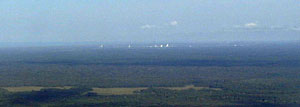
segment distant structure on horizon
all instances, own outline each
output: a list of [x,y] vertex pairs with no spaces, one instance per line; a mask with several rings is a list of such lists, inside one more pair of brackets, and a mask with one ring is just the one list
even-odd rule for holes
[[101,48],[102,48],[105,46],[103,45],[98,46]]
[[[143,47],[154,48],[167,48],[171,47],[169,43],[165,44],[157,44],[145,46],[141,46]],[[128,47],[129,48],[133,47],[129,44]]]

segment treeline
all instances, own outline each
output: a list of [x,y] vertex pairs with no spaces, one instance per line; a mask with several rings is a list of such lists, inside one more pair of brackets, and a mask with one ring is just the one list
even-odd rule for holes
[[112,96],[99,95],[89,92],[92,89],[88,88],[84,88],[79,88],[65,89],[44,89],[40,91],[27,92],[11,93],[6,93],[5,96],[2,96],[0,106],[68,106],[77,107],[84,106],[299,106],[299,103],[295,102],[287,102],[276,95],[268,94],[260,94],[237,92],[233,90],[225,90],[221,91],[213,90],[196,90],[192,89],[179,91],[157,88],[150,88],[137,92],[133,95],[110,95]]

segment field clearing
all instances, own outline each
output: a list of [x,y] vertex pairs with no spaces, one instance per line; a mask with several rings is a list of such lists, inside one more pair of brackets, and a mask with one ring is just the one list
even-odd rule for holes
[[[127,95],[134,94],[134,92],[144,90],[149,88],[147,87],[140,87],[136,88],[93,88],[93,91],[90,92],[93,92],[99,95]],[[196,87],[193,85],[186,85],[188,86],[180,87],[156,87],[159,88],[173,90],[179,91],[184,90],[192,89],[197,90],[209,89],[214,90],[218,90],[218,91],[222,89],[217,88],[201,87]]]
[[188,85],[184,87],[158,87],[160,88],[174,90],[179,90],[177,91],[183,90],[187,90],[189,89],[200,90],[208,89],[213,90],[222,90],[220,88],[216,88],[202,87],[197,87],[193,85]]
[[[148,89],[148,87],[138,87],[134,88],[92,88],[92,91],[89,91],[95,93],[99,95],[127,95],[136,94],[133,92],[137,92],[143,90]],[[24,86],[20,87],[1,87],[4,89],[8,90],[10,92],[26,92],[35,91],[39,91],[43,89],[48,89],[52,88],[55,89],[68,89],[72,88],[71,86],[59,87],[47,87],[29,86]],[[178,91],[191,89],[198,90],[208,89],[215,90],[222,90],[217,88],[201,87],[197,87],[193,85],[186,85],[188,86],[180,87],[155,87],[158,88],[173,90],[177,90]]]
[[42,89],[48,89],[52,88],[57,89],[68,89],[73,88],[71,86],[57,87],[45,87],[31,86],[24,86],[20,87],[0,87],[7,90],[10,92],[25,92],[36,91],[40,91]]
[[135,91],[140,91],[148,88],[146,87],[140,87],[136,88],[93,88],[93,91],[90,91],[99,95],[125,95],[134,94]]

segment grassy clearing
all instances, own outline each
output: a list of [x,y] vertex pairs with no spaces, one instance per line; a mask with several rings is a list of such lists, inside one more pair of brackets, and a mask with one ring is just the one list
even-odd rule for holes
[[177,91],[190,89],[199,90],[207,89],[216,90],[222,90],[220,88],[216,88],[202,87],[196,87],[193,85],[188,85],[184,87],[159,87],[161,88],[173,90],[179,90]]
[[140,91],[148,88],[144,87],[140,87],[138,88],[93,88],[93,91],[91,91],[100,95],[123,95],[134,94],[135,91]]
[[73,88],[69,86],[59,87],[45,87],[31,86],[23,86],[21,87],[1,87],[4,89],[8,90],[10,92],[21,92],[36,91],[40,91],[42,89],[47,89],[51,88],[60,89],[68,89]]
[[[90,91],[99,95],[127,95],[134,94],[134,92],[143,90],[149,88],[147,87],[138,87],[134,88],[92,88],[92,91]],[[47,89],[51,88],[60,89],[68,89],[72,88],[71,86],[59,87],[47,87],[29,86],[25,86],[21,87],[1,87],[4,89],[8,90],[10,92],[25,92],[36,91],[40,91],[42,89]],[[217,88],[200,87],[196,87],[193,85],[188,85],[184,87],[158,87],[156,88],[160,88],[172,90],[177,90],[177,91],[190,89],[201,90],[205,89],[218,90],[222,90]]]
[[[90,91],[96,93],[99,95],[125,95],[134,94],[135,91],[140,91],[148,88],[146,87],[140,87],[136,88],[93,88],[93,91]],[[201,87],[196,87],[193,85],[188,85],[184,87],[157,87],[160,88],[172,90],[177,90],[177,91],[190,89],[201,90],[205,89],[218,90],[222,90],[218,88]]]

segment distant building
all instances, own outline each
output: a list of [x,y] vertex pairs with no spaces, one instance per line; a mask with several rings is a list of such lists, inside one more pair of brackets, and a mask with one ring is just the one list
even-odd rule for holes
[[101,48],[102,48],[105,46],[103,45],[98,46]]

